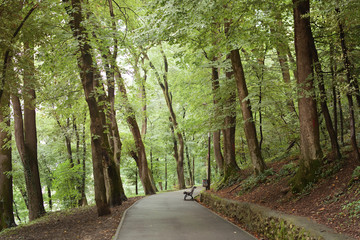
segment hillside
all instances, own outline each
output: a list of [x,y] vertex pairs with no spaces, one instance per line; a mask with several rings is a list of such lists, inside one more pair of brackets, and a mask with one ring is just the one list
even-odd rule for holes
[[[328,226],[337,232],[346,234],[360,240],[360,205],[359,201],[360,195],[360,184],[359,177],[352,177],[354,170],[358,165],[348,151],[341,160],[336,161],[326,160],[326,163],[318,174],[320,178],[316,183],[311,184],[303,193],[295,195],[291,191],[288,182],[290,178],[294,175],[298,159],[295,157],[289,157],[284,160],[268,163],[269,170],[263,175],[256,178],[252,176],[250,170],[245,170],[241,172],[241,182],[215,193],[222,197],[229,198],[234,200],[254,203],[274,209],[285,213],[308,217],[317,222]],[[237,222],[233,218],[231,220]]]

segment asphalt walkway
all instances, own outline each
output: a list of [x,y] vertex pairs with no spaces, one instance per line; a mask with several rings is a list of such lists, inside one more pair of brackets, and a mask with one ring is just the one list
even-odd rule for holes
[[[240,240],[252,240],[257,239],[239,228],[213,213],[206,208],[194,201],[183,201],[183,191],[172,192],[157,194],[142,199],[137,202],[127,211],[120,224],[114,240],[136,240],[140,239],[149,240]],[[199,193],[200,189],[198,187],[194,194]]]

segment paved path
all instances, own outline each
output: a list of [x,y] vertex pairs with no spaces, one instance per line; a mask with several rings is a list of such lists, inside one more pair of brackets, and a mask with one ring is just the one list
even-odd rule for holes
[[[148,240],[239,240],[252,240],[256,239],[236,226],[228,222],[210,211],[194,201],[183,201],[183,191],[177,191],[175,192],[163,193],[150,196],[140,200],[133,205],[127,212],[117,232],[115,240],[137,240],[141,239]],[[197,188],[194,194],[200,192]]]

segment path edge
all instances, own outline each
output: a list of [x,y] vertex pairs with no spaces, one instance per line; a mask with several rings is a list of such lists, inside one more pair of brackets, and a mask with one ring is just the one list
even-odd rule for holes
[[269,208],[246,202],[240,202],[228,199],[226,199],[209,192],[203,191],[200,196],[200,201],[209,207],[213,211],[219,212],[227,216],[236,218],[249,229],[259,234],[262,234],[266,237],[273,237],[274,235],[278,235],[279,239],[293,239],[301,237],[305,239],[328,240],[355,240],[352,237],[342,234],[337,233],[333,230],[324,225],[319,224],[305,217],[296,216],[287,214],[270,209]]
[[130,209],[134,206],[140,201],[145,198],[141,198],[124,211],[123,215],[122,216],[121,220],[118,226],[115,234],[112,238],[112,240],[116,240],[119,239],[120,230],[121,230],[123,223],[129,209]]
[[[212,209],[206,207],[201,204],[200,201],[195,201],[197,204],[206,209],[213,214],[229,223],[239,229],[243,232],[244,232],[251,237],[255,239],[253,240],[259,239],[257,238],[253,235],[244,229],[235,224],[227,219],[220,215]],[[197,196],[201,197],[199,196],[203,193],[202,192],[197,195]]]

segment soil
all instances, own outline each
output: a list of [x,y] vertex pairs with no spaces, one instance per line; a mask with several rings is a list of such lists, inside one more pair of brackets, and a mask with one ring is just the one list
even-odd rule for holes
[[83,239],[81,240],[94,240],[103,239],[101,240],[111,239],[115,234],[125,210],[129,208],[134,203],[142,197],[136,197],[134,198],[130,198],[125,202],[122,205],[111,208],[111,214],[106,216],[98,217],[95,206],[78,208],[69,210],[50,213],[36,221],[25,226],[19,226],[15,228],[9,229],[0,234],[0,240],[47,240],[51,239],[56,240]]
[[[360,197],[360,183],[359,178],[351,181],[353,171],[360,164],[352,158],[349,152],[344,154],[343,160],[333,161],[329,160],[323,167],[320,174],[320,179],[304,192],[300,194],[293,194],[289,185],[289,180],[295,173],[286,174],[279,172],[284,165],[291,163],[297,164],[298,160],[296,157],[288,158],[284,161],[268,163],[268,168],[273,169],[273,174],[249,190],[245,190],[243,182],[247,177],[251,176],[250,170],[246,170],[241,173],[242,182],[214,193],[222,197],[240,201],[249,202],[264,206],[282,212],[294,215],[308,217],[316,222],[327,226],[335,230],[335,232],[342,233],[360,240],[360,212],[354,215],[347,209],[343,207],[350,202],[359,201]],[[235,219],[228,219],[234,223],[238,224]]]

